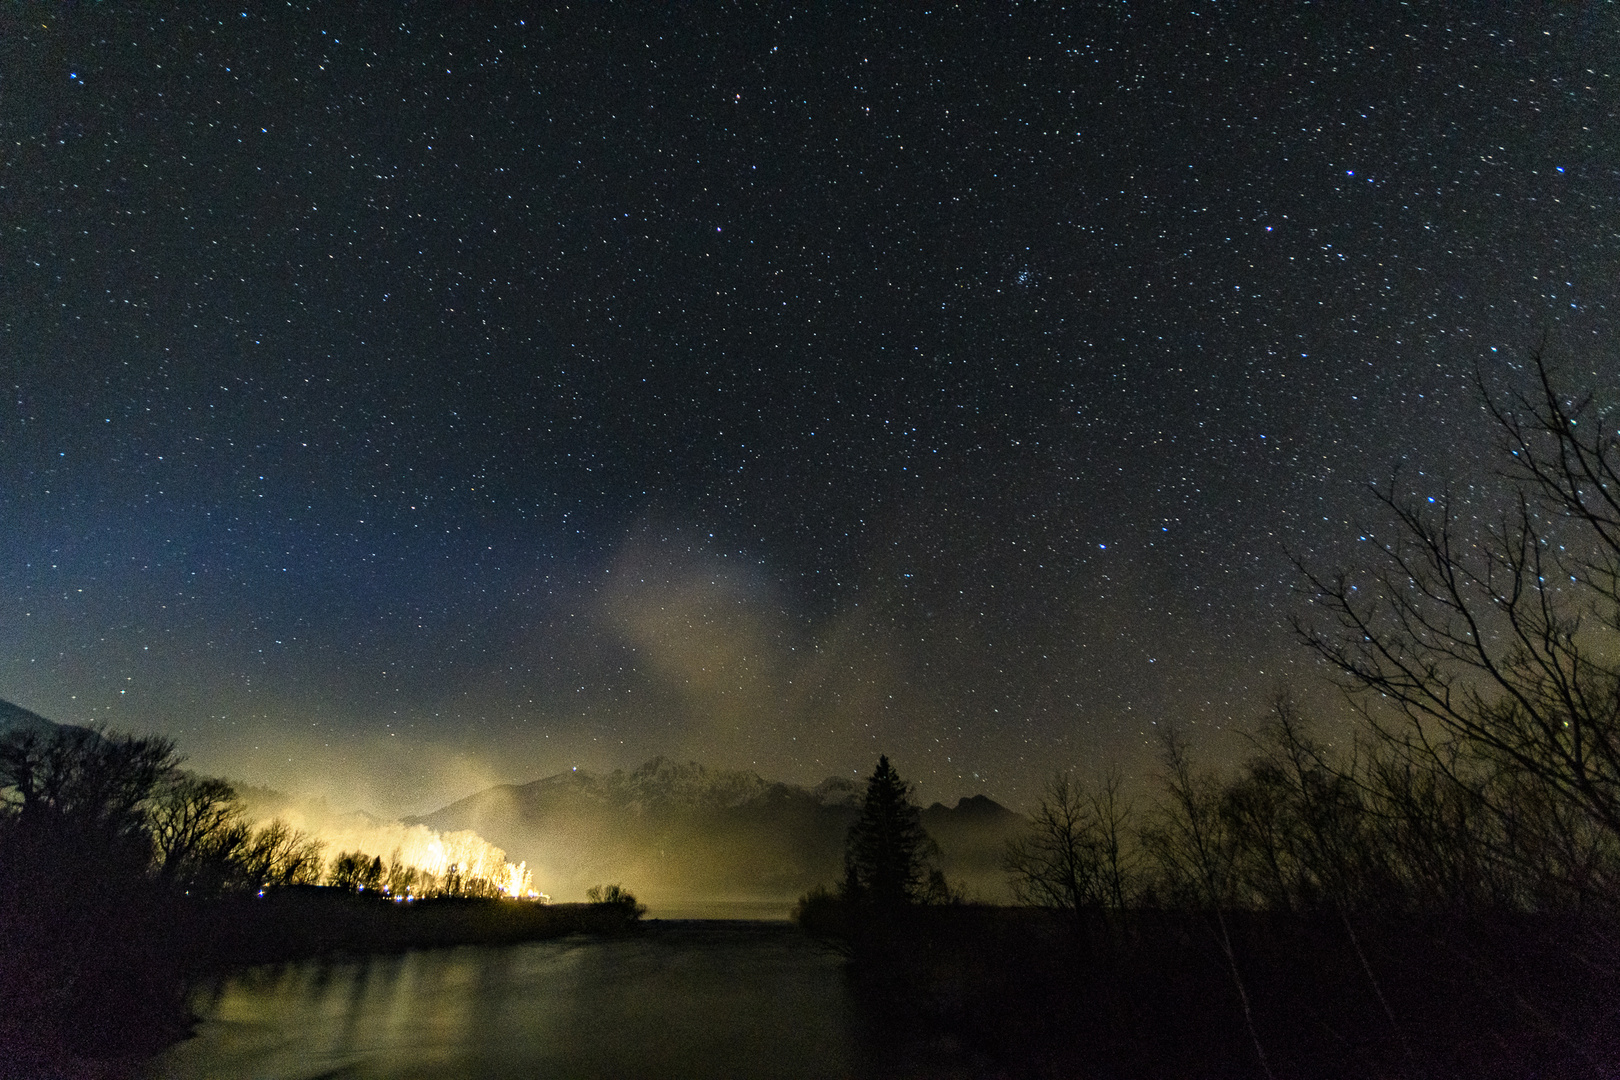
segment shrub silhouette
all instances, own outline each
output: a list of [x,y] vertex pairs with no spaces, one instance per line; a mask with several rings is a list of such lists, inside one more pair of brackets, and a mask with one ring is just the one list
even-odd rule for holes
[[592,886],[587,891],[587,901],[595,907],[607,909],[617,909],[623,913],[626,918],[632,921],[640,919],[647,911],[646,905],[638,902],[635,896],[618,884]]

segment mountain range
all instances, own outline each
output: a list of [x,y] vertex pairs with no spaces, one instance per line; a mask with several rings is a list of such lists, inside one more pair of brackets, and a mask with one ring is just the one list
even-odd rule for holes
[[[599,775],[573,769],[526,784],[494,786],[426,815],[405,819],[443,832],[472,830],[528,865],[538,887],[558,898],[577,896],[593,883],[618,882],[652,900],[790,900],[818,884],[834,885],[841,879],[845,833],[857,816],[865,784],[834,776],[810,788],[765,780],[753,772],[723,770],[657,757],[633,770]],[[997,902],[1007,899],[1001,860],[1006,840],[1025,828],[1026,818],[978,794],[949,807],[937,802],[922,811],[922,823],[940,847],[936,862],[951,881],[972,896]]]

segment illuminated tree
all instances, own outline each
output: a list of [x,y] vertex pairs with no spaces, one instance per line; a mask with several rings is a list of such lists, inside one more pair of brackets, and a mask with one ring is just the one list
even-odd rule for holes
[[358,892],[380,891],[386,874],[381,858],[369,856],[363,851],[342,852],[334,863],[328,882],[333,886]]
[[417,868],[402,861],[400,850],[396,849],[392,854],[383,876],[384,887],[389,895],[399,897],[413,895],[418,884],[419,872]]

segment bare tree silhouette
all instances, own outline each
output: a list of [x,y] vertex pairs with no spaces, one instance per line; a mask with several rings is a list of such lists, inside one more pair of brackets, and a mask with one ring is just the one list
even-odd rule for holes
[[1004,864],[1014,894],[1020,903],[1077,913],[1089,908],[1123,910],[1131,891],[1132,853],[1127,833],[1130,809],[1122,794],[1122,779],[1117,769],[1112,769],[1097,790],[1088,791],[1066,772],[1057,772],[1048,782],[1027,834],[1008,843]]
[[[1301,566],[1326,620],[1296,622],[1301,637],[1360,694],[1368,720],[1391,738],[1466,784],[1474,765],[1510,768],[1547,789],[1546,798],[1567,803],[1612,836],[1620,835],[1620,489],[1620,444],[1613,409],[1601,407],[1594,393],[1571,394],[1560,388],[1542,353],[1531,355],[1529,390],[1494,395],[1481,384],[1481,398],[1502,439],[1504,504],[1490,528],[1468,532],[1450,493],[1425,500],[1401,493],[1399,475],[1372,492],[1388,516],[1389,532],[1376,535],[1372,564],[1352,571],[1325,575]],[[1511,813],[1512,807],[1492,798],[1491,809]],[[1390,731],[1391,709],[1406,725]]]

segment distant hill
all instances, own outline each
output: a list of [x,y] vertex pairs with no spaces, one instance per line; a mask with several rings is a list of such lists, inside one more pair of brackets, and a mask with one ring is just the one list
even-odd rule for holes
[[955,807],[949,808],[937,801],[921,812],[922,824],[941,848],[941,864],[951,882],[961,882],[980,898],[1002,902],[1011,900],[1002,866],[1006,841],[1026,830],[1029,823],[1025,817],[982,794],[959,799]]
[[0,700],[0,735],[15,730],[33,730],[43,734],[56,730],[59,725],[31,711],[4,700]]
[[[865,784],[834,776],[810,789],[766,780],[752,772],[719,770],[658,757],[631,771],[618,770],[603,777],[575,769],[526,784],[493,787],[407,823],[421,823],[440,831],[472,830],[531,867],[538,887],[561,899],[580,895],[592,884],[618,881],[644,897],[659,900],[782,900],[796,897],[818,883],[835,884],[841,877],[845,833],[857,814]],[[923,811],[923,822],[942,848],[940,862],[948,877],[987,899],[1005,898],[1000,862],[1004,841],[1022,827],[1024,818],[980,794],[949,808],[937,803]]]

